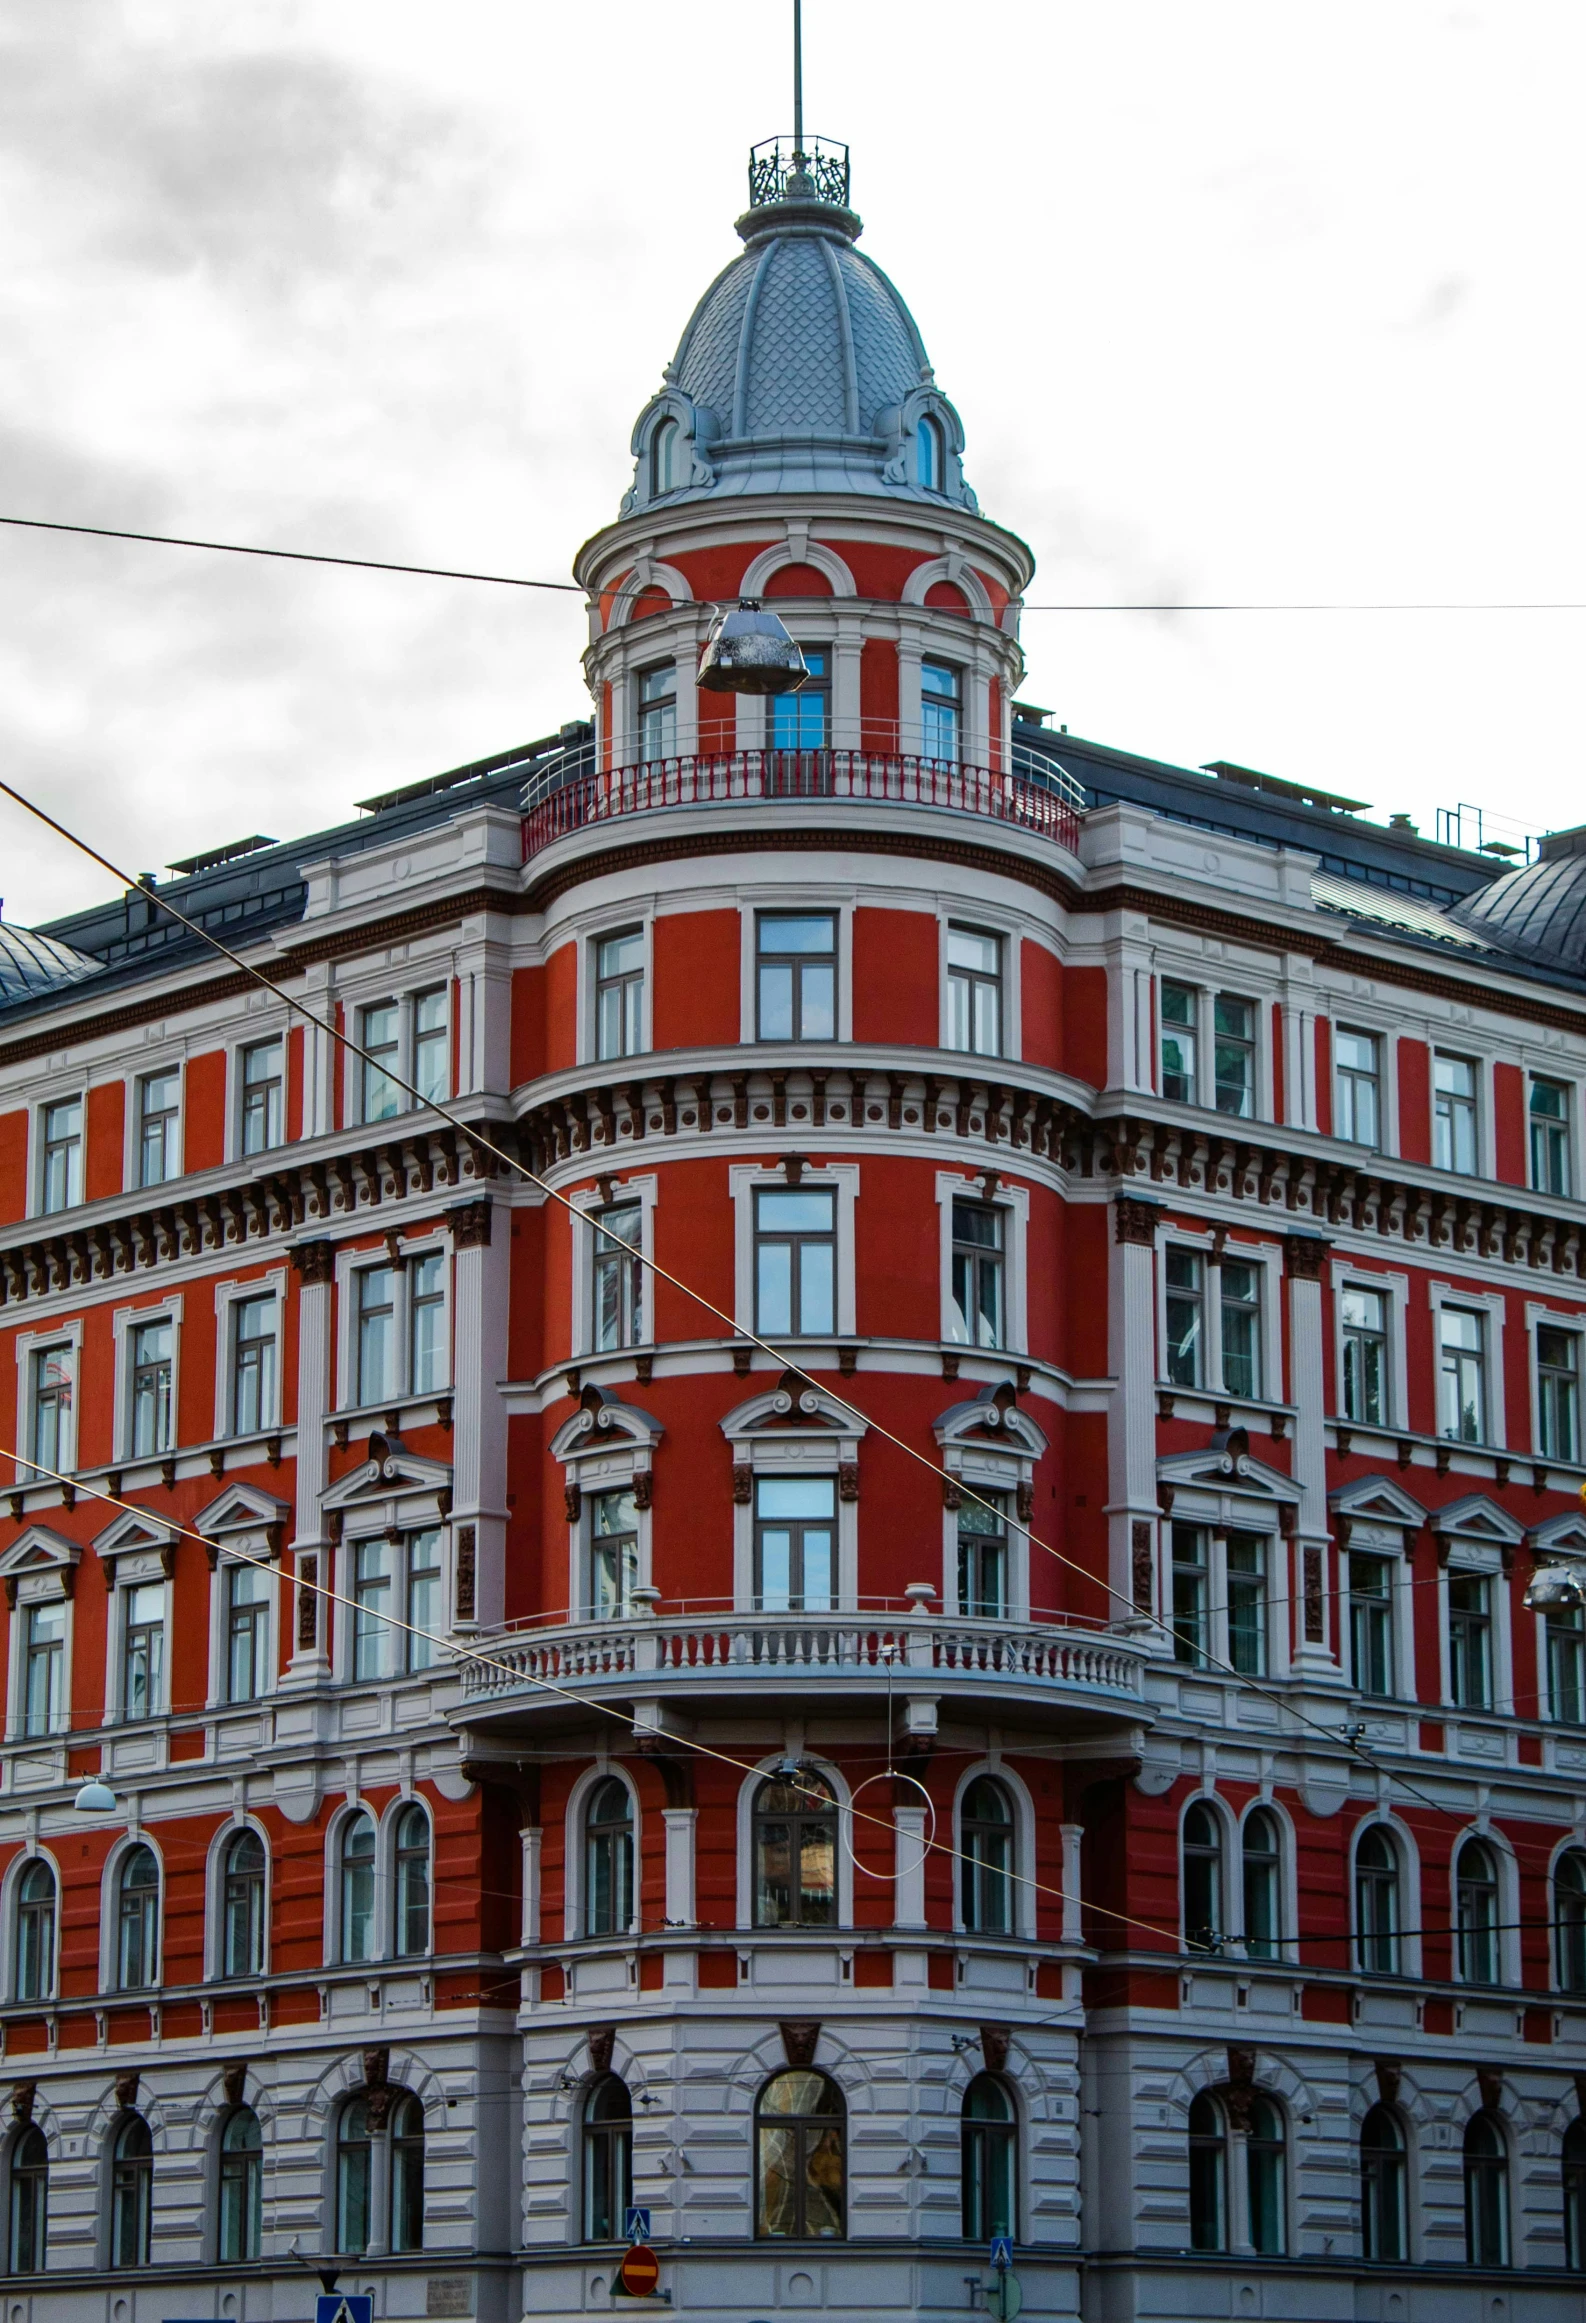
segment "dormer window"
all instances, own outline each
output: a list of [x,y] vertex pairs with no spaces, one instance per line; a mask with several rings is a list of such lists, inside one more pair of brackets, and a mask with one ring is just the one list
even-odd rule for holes
[[663,419],[654,432],[651,445],[651,496],[661,496],[676,489],[680,435],[680,429],[676,419]]
[[945,454],[941,429],[938,421],[925,416],[918,422],[916,432],[916,458],[917,482],[924,490],[942,491],[945,469]]

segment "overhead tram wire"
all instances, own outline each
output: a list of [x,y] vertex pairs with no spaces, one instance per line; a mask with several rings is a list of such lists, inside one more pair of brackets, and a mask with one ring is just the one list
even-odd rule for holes
[[[0,792],[124,885],[147,895],[182,926],[351,1055],[378,1069],[420,1109],[445,1120],[476,1153],[486,1154],[556,1203],[575,1221],[584,1215],[570,1197],[466,1122],[449,1105],[425,1095],[329,1019],[287,991],[274,978],[188,916],[144,880],[135,878],[2,778]],[[1329,1726],[1296,1707],[1285,1695],[1208,1650],[1156,1613],[1142,1614],[1130,1595],[1060,1551],[1028,1527],[1019,1526],[1026,1539],[1064,1569],[1126,1609],[1131,1619],[1146,1619],[1166,1637],[1193,1647],[1199,1667],[1230,1678],[1336,1748],[1339,1744],[1376,1775],[1385,1776],[1438,1814],[1447,1811],[1403,1776],[1383,1766],[1347,1729]],[[641,1249],[608,1229],[605,1235],[658,1280],[664,1281],[746,1343],[853,1415],[880,1438],[940,1482],[949,1480],[945,1466],[902,1438],[836,1388],[819,1384],[803,1366]],[[1002,1513],[958,1477],[951,1480],[965,1497],[992,1516]]]
[[[168,545],[241,556],[587,596],[579,583],[295,550],[0,514],[0,526],[152,545]],[[1018,604],[1019,613],[1111,614],[1322,613],[1586,612],[1585,599],[1576,601],[1508,600],[1472,601],[1073,601]]]

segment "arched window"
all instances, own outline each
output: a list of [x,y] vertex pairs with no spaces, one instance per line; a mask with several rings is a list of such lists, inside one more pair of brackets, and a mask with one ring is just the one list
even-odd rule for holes
[[1188,2120],[1190,2229],[1193,2250],[1220,2252],[1227,2246],[1226,2153],[1222,2115],[1215,2099],[1203,2091],[1192,2100]]
[[1016,2182],[1016,2118],[1012,2100],[1001,2082],[987,2072],[971,2080],[962,2107],[962,2223],[965,2240],[984,2243],[994,2236],[1015,2234]]
[[37,1857],[28,1863],[19,1878],[16,1894],[16,1947],[15,1998],[22,2001],[47,1999],[53,1993],[57,1907],[56,1879],[50,1864]]
[[1492,1853],[1484,1843],[1470,1838],[1461,1847],[1456,1861],[1455,1886],[1456,1967],[1459,1976],[1464,1982],[1488,1985],[1498,1983],[1498,1881]]
[[1566,2265],[1577,2270],[1586,2269],[1586,2121],[1578,2116],[1566,2132],[1563,2140],[1562,2165],[1566,2253]]
[[361,2253],[369,2243],[372,2158],[372,2137],[368,2102],[363,2098],[353,2098],[342,2108],[337,2127],[336,2164],[336,2249],[344,2253]]
[[344,1963],[372,1959],[375,1935],[375,1870],[376,1836],[373,1818],[362,1809],[349,1817],[342,1827],[340,1842],[339,1917],[340,1958]]
[[39,2271],[44,2265],[47,2218],[48,2155],[45,2137],[38,2127],[30,2124],[21,2131],[12,2148],[10,2163],[8,2263],[13,2275]]
[[1554,1876],[1554,1896],[1557,1975],[1560,1989],[1574,1993],[1586,1992],[1586,1856],[1572,1849],[1557,1860]]
[[634,1843],[632,1799],[625,1782],[610,1776],[594,1786],[585,1808],[585,1933],[592,1936],[624,1933],[631,1927],[633,1915]]
[[1407,2257],[1405,2140],[1399,2123],[1391,2108],[1378,2103],[1367,2115],[1361,2129],[1360,2156],[1363,2255],[1370,2260],[1401,2261]]
[[619,2077],[609,2073],[596,2082],[586,2100],[583,2119],[583,2239],[587,2242],[617,2241],[622,2238],[625,2214],[632,2197],[632,2109],[628,2089]]
[[666,418],[661,421],[654,431],[651,443],[651,487],[652,497],[668,493],[676,488],[680,431],[676,419]]
[[943,441],[939,422],[927,416],[918,421],[916,429],[916,461],[917,481],[925,489],[939,491],[943,488],[944,465]]
[[152,2141],[147,2123],[136,2112],[121,2115],[112,2133],[111,2179],[110,2264],[114,2269],[137,2268],[149,2262],[152,2203]]
[[754,1809],[755,1925],[762,1927],[831,1926],[836,1923],[836,1799],[829,1785],[816,1772],[800,1769],[795,1779],[772,1778],[760,1786]]
[[256,2114],[246,2105],[235,2108],[224,2122],[220,2143],[218,2237],[218,2257],[222,2262],[252,2260],[260,2255],[262,2236],[262,2133]]
[[250,1829],[239,1830],[227,1841],[222,1868],[222,1974],[228,1978],[253,1977],[263,1973],[264,1959],[266,1856],[260,1837]]
[[964,1928],[978,1932],[1007,1934],[1013,1931],[1012,1886],[1014,1818],[1008,1797],[1001,1784],[983,1776],[975,1780],[964,1794],[961,1816],[961,1885]]
[[1355,1854],[1355,1902],[1357,1954],[1362,1971],[1397,1975],[1401,1968],[1398,1849],[1392,1836],[1382,1825],[1373,1825],[1361,1835]]
[[796,2067],[777,2074],[761,2091],[757,2107],[756,2132],[757,2193],[756,2233],[765,2238],[836,2239],[845,2234],[845,2110],[840,2092],[826,2074]]
[[1250,2101],[1247,2140],[1249,2231],[1253,2247],[1265,2256],[1282,2254],[1286,2241],[1285,2161],[1284,2120],[1280,2109],[1272,2099],[1257,2093]]
[[430,1948],[431,1856],[431,1833],[428,1815],[415,1803],[403,1808],[397,1820],[395,1839],[394,1953],[401,1958],[425,1954]]
[[424,2127],[421,2101],[410,2092],[398,2096],[390,2114],[390,2248],[396,2252],[419,2251],[423,2246],[424,2202]]
[[1257,1808],[1247,1816],[1242,1833],[1244,1936],[1248,1957],[1271,1960],[1279,1957],[1281,1947],[1280,1872],[1280,1835],[1275,1817],[1267,1809]]
[[1205,1802],[1195,1801],[1185,1813],[1182,1835],[1184,1932],[1187,1949],[1211,1951],[1219,1949],[1222,1938],[1221,1879],[1221,1832],[1215,1813]]
[[116,1944],[116,1983],[122,1992],[152,1987],[157,1976],[159,1917],[159,1870],[153,1851],[141,1842],[130,1848],[122,1858],[117,1877]]
[[1464,2134],[1463,2157],[1467,2261],[1474,2266],[1500,2267],[1508,2264],[1507,2149],[1502,2131],[1491,2114],[1483,2111],[1471,2117]]

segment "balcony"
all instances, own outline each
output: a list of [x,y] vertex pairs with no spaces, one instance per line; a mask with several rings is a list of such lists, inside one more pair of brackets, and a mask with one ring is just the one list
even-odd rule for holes
[[515,1731],[542,1720],[566,1726],[569,1705],[560,1689],[601,1705],[642,1703],[681,1712],[782,1709],[795,1702],[849,1713],[862,1705],[878,1713],[887,1702],[949,1705],[976,1718],[1092,1730],[1149,1722],[1139,1648],[1103,1630],[1052,1623],[1021,1624],[920,1615],[738,1613],[647,1617],[500,1631],[478,1641],[474,1658],[459,1651],[463,1698],[453,1721],[476,1732]]
[[766,750],[665,758],[612,769],[583,767],[550,775],[544,791],[532,783],[524,791],[523,856],[528,862],[556,840],[602,824],[689,808],[819,803],[839,820],[847,808],[879,805],[921,809],[1008,826],[1076,853],[1084,793],[1071,779],[1045,761],[1002,771],[916,756],[832,749],[804,751]]

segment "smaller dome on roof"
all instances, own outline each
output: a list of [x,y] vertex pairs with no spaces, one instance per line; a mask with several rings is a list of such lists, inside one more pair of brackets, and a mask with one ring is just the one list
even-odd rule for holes
[[1586,825],[1544,837],[1539,860],[1507,873],[1453,907],[1451,915],[1480,933],[1492,945],[1564,973],[1586,975]]
[[50,937],[14,924],[0,922],[0,1007],[102,972],[102,963],[78,952]]

